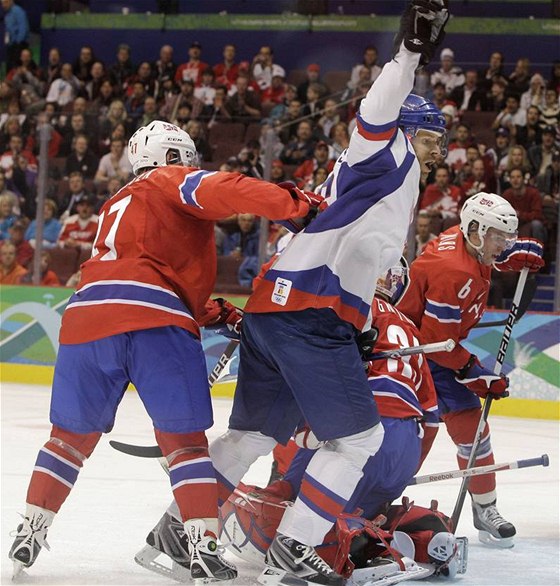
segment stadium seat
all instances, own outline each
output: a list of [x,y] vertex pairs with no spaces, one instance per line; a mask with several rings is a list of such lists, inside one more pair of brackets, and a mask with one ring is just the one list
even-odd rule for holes
[[235,141],[226,140],[222,140],[216,143],[211,144],[213,151],[212,157],[214,162],[218,163],[222,163],[226,162],[228,158],[232,157],[237,156],[240,151],[243,147],[244,143]]
[[232,142],[242,142],[244,138],[246,125],[240,122],[227,122],[223,123],[217,123],[211,126],[208,130],[208,140],[210,144],[216,144],[222,140],[226,140]]
[[217,261],[217,277],[214,291],[218,293],[245,294],[250,294],[252,290],[239,284],[238,275],[239,268],[243,261],[243,259],[238,259],[231,256],[218,256]]
[[307,75],[305,69],[293,69],[289,71],[289,72],[286,80],[288,84],[296,86],[296,87],[307,80]]
[[325,73],[323,77],[323,81],[328,88],[329,88],[330,92],[339,92],[345,89],[348,81],[349,81],[351,72],[346,70],[332,70]]
[[492,124],[496,117],[496,112],[464,111],[461,118],[461,122],[469,126],[474,140],[478,143],[482,143],[488,145],[493,145],[495,138],[495,131],[491,129]]
[[49,268],[55,272],[59,279],[62,285],[65,285],[71,275],[75,273],[78,269],[79,252],[77,249],[56,247],[49,250],[51,260]]
[[261,132],[262,125],[258,122],[251,122],[247,127],[244,138],[245,144],[251,140],[259,140]]

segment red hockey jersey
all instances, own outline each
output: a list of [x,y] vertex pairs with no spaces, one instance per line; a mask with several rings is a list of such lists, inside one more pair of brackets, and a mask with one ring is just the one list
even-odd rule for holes
[[204,311],[204,306],[214,287],[216,274],[216,248],[214,238],[214,221],[238,213],[252,213],[274,219],[305,216],[310,208],[307,203],[293,199],[288,191],[275,185],[235,173],[213,172],[176,166],[155,169],[143,174],[129,183],[105,203],[100,212],[98,230],[90,259],[83,264],[80,282],[63,315],[60,342],[64,344],[77,344],[129,331],[172,325],[179,326],[198,335],[199,331],[196,321]]
[[[372,360],[369,365],[368,376],[369,384],[373,391],[380,416],[397,418],[420,417],[425,416],[428,421],[437,424],[438,419],[436,391],[427,362],[421,353],[396,359]],[[375,353],[419,344],[418,339],[419,333],[412,321],[390,304],[376,297],[372,306],[373,316],[373,324],[379,331],[379,337],[375,346]]]
[[457,225],[439,235],[438,238],[428,243],[420,256],[413,261],[410,271],[410,285],[398,305],[399,310],[409,317],[418,327],[422,344],[446,340],[452,338],[457,344],[454,351],[430,354],[430,359],[442,366],[456,370],[462,368],[467,362],[471,353],[458,343],[467,337],[470,330],[481,318],[485,310],[490,286],[491,267],[482,264],[468,253],[464,238]]

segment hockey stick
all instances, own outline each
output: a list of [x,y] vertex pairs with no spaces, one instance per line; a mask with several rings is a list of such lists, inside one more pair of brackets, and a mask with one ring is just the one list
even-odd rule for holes
[[[519,304],[515,321],[516,324],[526,312],[533,298],[536,291],[537,285],[536,279],[533,277],[527,279]],[[474,328],[480,328],[505,325],[508,323],[509,317],[503,320],[480,322],[475,325]]]
[[446,352],[451,352],[456,345],[454,340],[450,339],[444,341],[415,346],[406,347],[372,354],[368,358],[368,360],[375,360],[387,358],[396,358],[423,353]]
[[[159,447],[160,446],[138,446],[121,442],[114,440],[109,440],[109,444],[116,450],[134,456],[150,458],[164,458]],[[228,344],[209,375],[208,379],[208,383],[211,388],[221,375],[226,366],[229,362],[239,344],[239,340],[233,338]]]
[[[402,348],[394,350],[381,352],[372,355],[367,359],[374,360],[389,358],[397,358],[421,353],[446,352],[450,352],[455,347],[455,343],[451,338],[446,341]],[[109,443],[114,449],[128,455],[147,458],[161,458],[163,457],[159,446],[142,446],[125,443],[110,439]],[[209,383],[212,384],[219,376],[233,353],[238,343],[238,340],[232,340],[219,360],[209,377]],[[228,352],[233,344],[233,351]]]
[[[515,323],[520,302],[527,278],[529,268],[523,268],[520,273],[508,319],[501,340],[494,369],[494,374],[500,374],[504,361],[511,336],[513,326]],[[477,430],[473,442],[467,465],[467,468],[472,468],[474,463],[487,421],[493,398],[488,394],[485,399]],[[453,525],[454,531],[456,531],[458,522],[463,506],[468,488],[469,478],[467,475],[463,479],[454,509],[451,518]]]
[[440,481],[449,479],[470,477],[494,472],[538,466],[549,467],[549,458],[546,453],[540,457],[516,461],[503,464],[495,464],[459,470],[455,470],[446,472],[430,474],[415,477],[407,484],[410,486]]

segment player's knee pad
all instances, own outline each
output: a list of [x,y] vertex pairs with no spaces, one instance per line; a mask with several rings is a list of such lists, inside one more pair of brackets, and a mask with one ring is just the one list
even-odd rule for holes
[[378,423],[377,425],[365,431],[349,436],[328,441],[325,447],[320,449],[332,449],[350,461],[359,468],[363,468],[369,457],[375,455],[379,449],[384,439],[384,429],[382,424]]
[[182,434],[165,432],[155,429],[155,436],[158,444],[170,467],[178,457],[187,455],[187,459],[208,454],[208,443],[205,432],[195,432]]
[[217,459],[226,454],[227,456],[245,464],[250,465],[258,458],[266,455],[271,452],[277,443],[274,439],[259,432],[249,431],[244,431],[229,429],[227,432],[211,443],[210,448],[210,454],[212,458],[217,457]]
[[51,436],[48,443],[49,443],[70,455],[80,464],[91,455],[98,442],[101,437],[101,432],[88,433],[84,434],[76,433],[65,430],[53,424],[51,432]]

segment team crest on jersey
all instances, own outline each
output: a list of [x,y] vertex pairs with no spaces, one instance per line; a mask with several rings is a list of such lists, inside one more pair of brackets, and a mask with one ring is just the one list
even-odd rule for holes
[[284,306],[287,302],[292,286],[292,281],[279,277],[275,281],[274,289],[271,297],[271,301],[276,304]]

